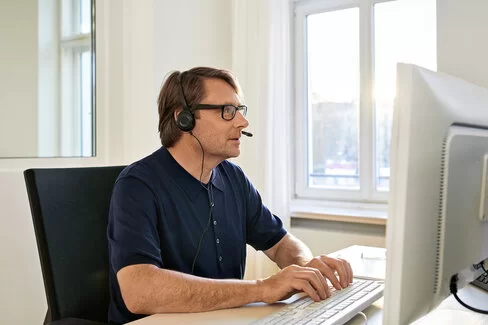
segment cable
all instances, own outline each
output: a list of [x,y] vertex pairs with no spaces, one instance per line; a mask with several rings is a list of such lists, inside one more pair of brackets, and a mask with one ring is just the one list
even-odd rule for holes
[[206,190],[207,190],[209,201],[209,216],[207,222],[207,224],[199,240],[199,242],[195,256],[192,263],[191,274],[194,274],[194,267],[200,251],[202,242],[205,234],[208,230],[212,219],[212,209],[214,205],[214,200],[212,188],[210,183],[206,186],[204,185],[202,181],[204,165],[204,150],[202,145],[199,139],[190,131],[189,134],[195,138],[200,146],[202,153],[202,158],[201,171],[199,181],[201,186]]
[[200,147],[202,152],[202,156],[201,171],[199,180],[202,187],[203,187],[207,190],[209,189],[203,185],[202,181],[204,165],[204,150],[202,145],[199,139],[190,131],[189,134],[194,138],[195,138],[198,143]]
[[361,312],[357,313],[362,316],[365,320],[364,325],[367,325],[368,321],[367,316],[366,317],[365,313]]
[[458,275],[456,274],[451,277],[450,284],[450,291],[458,302],[463,306],[468,309],[478,313],[484,314],[488,314],[488,310],[483,310],[470,306],[465,303],[458,297],[457,292],[457,287]]
[[194,272],[194,267],[198,256],[201,248],[201,246],[204,236],[208,229],[210,225],[212,217],[212,208],[210,208],[209,215],[206,227],[203,232],[200,238],[196,253],[192,263],[191,275],[192,274],[193,276]]

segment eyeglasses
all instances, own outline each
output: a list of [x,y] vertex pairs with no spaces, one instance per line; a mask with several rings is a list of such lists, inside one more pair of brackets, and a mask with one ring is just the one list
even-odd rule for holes
[[247,107],[246,105],[242,105],[236,106],[229,104],[222,105],[202,104],[197,104],[194,109],[195,110],[208,109],[221,109],[221,113],[222,119],[229,121],[233,119],[235,116],[237,111],[241,112],[241,114],[245,117],[247,113]]

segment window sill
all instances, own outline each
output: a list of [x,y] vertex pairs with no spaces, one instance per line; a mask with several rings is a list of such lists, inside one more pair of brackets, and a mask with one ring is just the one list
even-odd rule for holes
[[352,203],[346,202],[329,202],[310,200],[297,199],[291,201],[290,208],[290,214],[292,219],[307,219],[331,221],[364,224],[377,225],[381,225],[385,226],[387,221],[387,204]]

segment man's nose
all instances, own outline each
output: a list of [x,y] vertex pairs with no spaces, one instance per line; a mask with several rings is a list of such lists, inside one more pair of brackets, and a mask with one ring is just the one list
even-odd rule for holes
[[240,127],[246,128],[249,124],[249,123],[245,116],[239,111],[236,114],[235,119],[237,126]]

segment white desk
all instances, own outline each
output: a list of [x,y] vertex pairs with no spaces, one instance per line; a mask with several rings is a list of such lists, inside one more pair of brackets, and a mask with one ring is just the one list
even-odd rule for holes
[[[460,305],[458,301],[451,295],[441,302],[439,306],[428,314],[411,324],[414,325],[457,325],[461,324],[466,325],[488,325],[488,315],[473,312]],[[473,285],[470,284],[459,290],[458,295],[460,299],[469,305],[484,310],[488,310],[488,294],[483,290]]]
[[[247,325],[276,311],[286,305],[285,303],[272,305],[256,304],[247,305],[242,307],[208,312],[198,313],[174,314],[157,314],[129,323],[132,325],[178,325],[183,324],[216,325]],[[380,325],[382,321],[381,314],[382,304],[377,305],[376,303],[363,311],[368,316],[368,325]],[[360,316],[356,316],[347,323],[347,325],[360,325],[364,324],[364,319]]]
[[[242,307],[201,313],[157,314],[129,323],[133,325],[155,325],[198,324],[208,325],[219,324],[246,325],[277,311],[301,296],[296,295],[283,302],[270,305],[260,303],[250,304]],[[344,258],[350,262],[356,277],[384,279],[386,266],[385,249],[362,246],[352,246],[329,255]],[[479,314],[469,311],[458,303],[453,296],[449,296],[433,311],[412,324],[415,325],[488,325],[488,315]],[[458,295],[468,304],[484,309],[488,309],[488,294],[472,285],[469,285],[459,291]],[[383,297],[363,311],[368,317],[368,325],[383,325]],[[364,318],[357,316],[345,324],[349,325],[364,325]]]
[[[216,324],[226,324],[246,325],[277,311],[301,296],[296,295],[283,302],[271,305],[267,305],[263,303],[256,303],[237,308],[198,313],[162,314],[152,315],[129,324],[133,325],[152,325],[201,324],[205,325]],[[362,246],[352,246],[329,255],[339,256],[349,261],[356,275],[373,278],[380,278],[384,279],[386,265],[385,258],[385,249],[381,248],[374,248]],[[368,316],[368,325],[382,325],[382,317],[383,297],[371,306],[362,311]],[[360,325],[364,324],[364,319],[360,316],[356,316],[347,323],[347,325]]]

